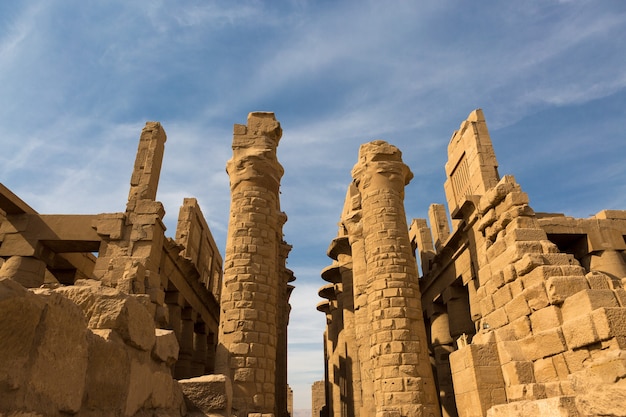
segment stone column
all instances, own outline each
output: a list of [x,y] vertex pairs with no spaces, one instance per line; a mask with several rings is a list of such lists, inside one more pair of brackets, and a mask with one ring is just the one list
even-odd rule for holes
[[370,345],[369,336],[371,332],[371,325],[367,299],[367,264],[361,218],[362,212],[360,195],[357,187],[351,183],[347,193],[341,224],[347,231],[351,249],[354,317],[356,356],[358,363],[360,387],[359,392],[354,395],[360,399],[360,403],[358,415],[363,416],[373,416],[375,408],[374,395],[374,372],[370,360]]
[[234,125],[233,156],[227,164],[231,190],[231,205],[221,302],[219,345],[216,357],[216,371],[231,377],[233,384],[233,413],[239,416],[246,416],[250,413],[276,414],[275,385],[277,338],[277,311],[280,274],[278,259],[282,224],[278,193],[283,170],[276,157],[276,149],[283,131],[273,113],[255,112],[248,115],[247,125]]
[[449,354],[454,351],[454,341],[450,334],[450,329],[449,316],[445,306],[438,304],[433,304],[434,312],[430,318],[431,330],[430,332],[432,351],[437,372],[436,375],[442,412],[443,417],[458,417],[454,395],[454,390],[449,360]]
[[421,307],[417,268],[409,239],[404,206],[404,187],[412,177],[410,170],[402,161],[401,152],[395,147],[383,141],[374,141],[360,146],[359,160],[351,173],[361,195],[363,234],[367,264],[367,298],[372,326],[370,337],[370,355],[374,371],[374,394],[377,417],[422,416],[440,416],[440,410],[427,348],[428,343]]
[[204,375],[207,363],[207,353],[208,349],[207,342],[207,325],[200,319],[194,325],[194,341],[191,376],[197,376]]
[[175,379],[181,379],[188,378],[191,376],[191,372],[194,344],[194,323],[196,314],[191,307],[182,308],[182,321],[180,341],[179,343],[180,347],[178,360],[175,365]]
[[[277,307],[278,311],[277,342],[277,358],[275,380],[275,384],[277,417],[286,417],[288,413],[287,355],[288,339],[287,326],[288,326],[290,310],[289,297],[291,291],[289,287],[294,288],[287,283],[295,279],[293,272],[286,267],[286,261],[292,246],[283,241],[281,231],[279,251],[279,258],[280,284],[278,288],[278,302]],[[284,219],[286,222],[286,215]]]

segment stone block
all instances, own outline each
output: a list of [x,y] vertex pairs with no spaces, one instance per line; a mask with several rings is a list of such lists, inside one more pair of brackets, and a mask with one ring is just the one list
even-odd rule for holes
[[539,416],[580,417],[574,396],[559,396],[546,398],[546,390],[543,386],[545,384],[534,384],[542,386],[542,393],[538,393],[542,398],[537,399],[528,394],[528,386],[518,388],[526,393],[524,400],[512,400],[509,395],[508,401],[514,401],[507,404],[499,405],[495,406],[488,410],[486,417],[520,417]]
[[506,386],[533,383],[536,381],[533,373],[533,363],[529,361],[513,361],[502,365],[502,374]]
[[569,297],[564,301],[561,309],[564,322],[575,318],[581,315],[602,307],[619,307],[617,300],[612,290],[595,290],[585,289]]
[[493,295],[493,300],[495,308],[498,309],[502,307],[512,299],[511,291],[509,285],[506,285],[497,290]]
[[564,322],[562,326],[563,334],[569,349],[574,349],[589,345],[600,340],[595,328],[591,313],[587,313],[577,317],[576,317]]
[[585,349],[577,349],[575,350],[568,350],[562,354],[567,366],[570,373],[577,372],[585,368],[585,363],[590,357],[589,352]]
[[517,275],[515,269],[513,265],[508,265],[502,269],[503,278],[505,283],[508,283],[514,281],[517,277]]
[[0,267],[0,280],[7,279],[12,279],[27,288],[37,288],[44,284],[46,268],[46,264],[42,261],[33,257],[21,256],[10,256]]
[[498,363],[498,356],[495,344],[493,343],[479,345],[477,344],[468,345],[455,351],[450,354],[450,363],[452,372],[459,372],[468,369],[472,369],[477,367],[492,366]]
[[505,237],[505,241],[507,245],[511,245],[518,241],[539,241],[547,239],[547,236],[544,230],[539,228],[517,228],[509,230],[508,229]]
[[495,307],[492,296],[491,295],[487,295],[481,299],[479,303],[481,315],[484,317],[488,315],[494,311]]
[[179,350],[179,345],[175,334],[173,330],[155,329],[155,343],[152,350],[152,357],[158,361],[166,363],[168,366],[172,366],[178,358]]
[[119,411],[125,403],[130,381],[129,369],[130,365],[129,353],[126,346],[120,336],[114,331],[110,329],[96,330],[91,331],[89,339],[89,361],[87,373],[85,393],[85,407],[103,412],[109,411],[113,413]]
[[551,357],[539,359],[533,363],[533,368],[536,381],[538,383],[555,382],[559,380],[558,375],[555,368]]
[[513,299],[514,298],[522,294],[522,293],[524,289],[523,284],[521,280],[514,280],[509,283],[508,284],[510,288]]
[[600,308],[592,312],[591,316],[595,329],[600,340],[605,340],[612,337],[626,336],[626,308],[620,307],[616,307],[614,308]]
[[509,323],[509,320],[504,309],[501,308],[496,310],[490,314],[484,317],[483,322],[487,324],[491,329],[496,329],[501,327]]
[[545,285],[543,282],[536,284],[531,286],[524,289],[522,293],[531,311],[537,311],[546,307],[550,304],[548,298]]
[[555,276],[560,276],[564,275],[562,270],[560,266],[547,265],[543,265],[535,268],[523,276],[521,278],[525,288],[528,288],[534,285],[543,283],[548,280],[548,278]]
[[612,280],[609,276],[603,273],[595,271],[591,271],[585,276],[591,289],[613,289]]
[[[530,321],[528,317],[524,316],[513,321],[504,327],[505,331],[510,333],[509,340],[518,340],[526,337],[531,334],[531,330]],[[504,340],[503,338],[499,340]]]
[[526,253],[520,260],[516,261],[514,265],[516,272],[517,276],[521,277],[522,276],[529,273],[536,268],[543,265],[547,264],[547,263],[542,255],[534,253]]
[[551,304],[559,305],[565,301],[569,297],[581,291],[589,288],[587,281],[583,276],[555,276],[548,279],[546,286],[548,298]]
[[232,388],[231,381],[224,375],[217,374],[215,375],[205,375],[200,377],[182,380],[179,381],[184,394],[186,403],[189,411],[194,411],[198,410],[207,414],[228,417],[230,413],[232,405]]
[[512,321],[524,316],[529,315],[531,311],[528,305],[524,296],[519,295],[506,304],[504,307],[508,318]]
[[[537,383],[531,383],[529,384],[512,385],[506,387],[507,398],[509,402],[514,401],[530,400],[534,400],[546,398],[545,385]],[[533,416],[537,414],[535,414],[529,414]]]
[[117,331],[127,344],[144,351],[150,351],[155,343],[155,330],[153,317],[143,305],[135,298],[112,288],[87,285],[75,286],[62,287],[55,290],[68,298],[80,306],[88,320],[88,328],[93,329],[112,329]]
[[553,364],[558,376],[559,380],[564,381],[562,380],[567,380],[570,374],[569,368],[565,359],[564,354],[558,354],[551,357]]
[[[56,410],[73,414],[80,410],[83,398],[88,362],[88,332],[84,315],[79,307],[63,296],[50,290],[38,290],[38,294],[27,297],[33,299],[38,298],[46,304],[45,314],[42,315],[37,327],[34,343],[29,352],[29,364],[28,385],[22,388],[28,389],[25,396],[30,408],[42,410]],[[3,361],[13,362],[10,358],[2,355]]]
[[517,341],[501,341],[497,343],[497,348],[499,360],[500,364],[505,364],[510,362],[517,361],[515,362],[525,361],[525,357]]
[[530,320],[533,332],[540,332],[554,328],[559,327],[562,323],[562,318],[560,309],[553,305],[549,306],[534,312],[530,315]]
[[616,288],[615,290],[614,288],[614,293],[621,307],[626,307],[626,290],[622,288]]
[[556,328],[537,333],[520,340],[520,346],[527,360],[534,361],[560,353],[564,352],[567,348],[567,347],[560,328]]

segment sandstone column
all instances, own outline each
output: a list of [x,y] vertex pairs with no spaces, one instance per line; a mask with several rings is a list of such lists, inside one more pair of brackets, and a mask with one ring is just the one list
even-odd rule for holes
[[360,416],[369,416],[373,415],[375,408],[374,400],[373,371],[370,364],[369,343],[369,336],[371,332],[371,324],[368,310],[366,289],[367,285],[367,265],[361,218],[362,212],[359,191],[355,185],[351,184],[347,193],[342,216],[341,224],[347,232],[351,251],[352,263],[352,289],[354,312],[354,321],[356,353],[356,360],[358,364],[358,387],[355,385],[355,400],[357,397],[360,403],[354,405],[359,408],[354,413]]
[[278,319],[277,315],[278,293],[281,279],[279,261],[283,219],[279,206],[279,187],[283,169],[276,158],[276,149],[282,134],[281,128],[273,113],[255,112],[248,115],[247,125],[234,125],[233,156],[227,164],[231,190],[231,207],[225,260],[221,307],[219,344],[216,356],[216,372],[229,376],[233,383],[233,413],[239,416],[246,416],[250,413],[276,414],[275,383]]
[[351,173],[361,195],[363,234],[367,264],[367,296],[372,326],[370,337],[370,355],[374,372],[374,396],[377,417],[422,416],[440,416],[440,411],[427,349],[427,338],[421,308],[417,268],[410,244],[404,208],[404,187],[412,177],[410,170],[402,161],[401,152],[395,147],[383,141],[373,141],[360,147],[359,160]]

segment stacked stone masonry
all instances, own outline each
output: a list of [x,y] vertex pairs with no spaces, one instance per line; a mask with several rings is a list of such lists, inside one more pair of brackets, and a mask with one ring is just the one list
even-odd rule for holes
[[283,240],[282,228],[288,217],[280,211],[279,190],[283,169],[276,157],[276,150],[283,131],[272,113],[257,112],[249,115],[247,125],[234,125],[233,157],[227,164],[231,190],[231,210],[224,270],[224,282],[221,307],[222,311],[217,356],[217,371],[230,377],[233,382],[233,412],[237,414],[261,413],[282,416],[287,413],[286,359],[286,329],[288,318],[288,300],[292,287],[288,282],[293,281],[293,274],[286,267],[286,258],[291,247]]
[[[626,416],[626,239],[626,211],[605,210],[587,219],[576,219],[559,214],[537,213],[530,207],[529,198],[512,176],[499,177],[498,165],[482,111],[475,110],[450,139],[444,187],[449,213],[442,204],[432,204],[427,219],[414,219],[408,227],[404,222],[401,186],[389,187],[381,178],[390,166],[377,169],[378,177],[366,191],[357,174],[346,198],[338,233],[327,252],[334,262],[322,272],[322,278],[330,283],[319,289],[323,300],[317,308],[326,314],[327,328],[325,333],[326,403],[319,416],[395,416],[434,415],[471,417],[486,416]],[[427,388],[431,380],[430,367],[419,368],[423,362],[433,366],[436,391],[434,405]],[[431,360],[420,358],[414,363],[402,362],[417,353],[427,353]],[[392,239],[400,229],[409,233],[410,242]],[[387,160],[389,152],[381,149],[371,160]],[[419,279],[408,271],[418,262],[422,270]],[[363,147],[375,148],[389,146],[377,140]],[[396,169],[394,179],[399,183],[407,176]],[[353,388],[352,396],[341,395],[344,387]],[[408,246],[415,251],[415,258],[405,257]],[[422,413],[406,406],[406,402],[421,407]],[[358,164],[367,164],[367,158],[360,154]],[[346,318],[353,317],[354,326]]]
[[[290,247],[282,239],[282,225],[287,218],[278,208],[277,188],[239,189],[254,208],[242,220],[241,233],[249,233],[242,243],[230,239],[227,254],[232,281],[232,267],[247,259],[248,265],[236,290],[223,282],[222,259],[196,198],[185,198],[179,212],[175,239],[165,237],[164,207],[156,198],[166,135],[159,122],[147,122],[141,134],[125,212],[90,215],[41,215],[0,183],[0,356],[0,415],[61,416],[149,416],[249,415],[235,410],[242,375],[253,372],[260,383],[254,396],[263,399],[263,415],[287,416],[291,396],[286,377],[286,329],[290,308],[288,302],[294,276],[285,266]],[[246,342],[248,354],[242,364],[235,357],[225,375],[216,373],[216,355],[221,346],[241,346]],[[255,327],[254,340],[219,340],[220,330],[235,315],[241,328]],[[266,159],[249,165],[261,177],[266,178]],[[263,295],[270,297],[264,305],[240,302],[251,295],[257,304]],[[264,120],[272,119],[279,132],[280,126],[271,113],[255,113]],[[264,124],[250,126],[251,132],[262,132]],[[262,235],[267,246],[249,240]],[[242,143],[235,134],[234,150]],[[259,227],[246,230],[251,221]],[[256,277],[262,270],[265,283]]]

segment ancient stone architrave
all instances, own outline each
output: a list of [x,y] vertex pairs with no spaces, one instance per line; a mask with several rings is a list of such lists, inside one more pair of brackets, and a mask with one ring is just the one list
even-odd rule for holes
[[279,188],[283,170],[276,157],[276,149],[282,134],[281,128],[273,113],[255,112],[248,115],[247,125],[234,125],[233,156],[227,165],[231,189],[231,207],[225,259],[218,348],[216,362],[216,371],[233,379],[233,412],[239,416],[254,413],[273,414],[280,417],[287,413],[286,385],[277,388],[277,373],[283,374],[285,356],[278,359],[277,354],[283,350],[286,334],[281,333],[287,321],[283,311],[287,309],[287,301],[290,290],[287,285],[292,275],[285,269],[285,260],[290,247],[283,242],[282,227],[287,217],[280,211],[279,198]]

